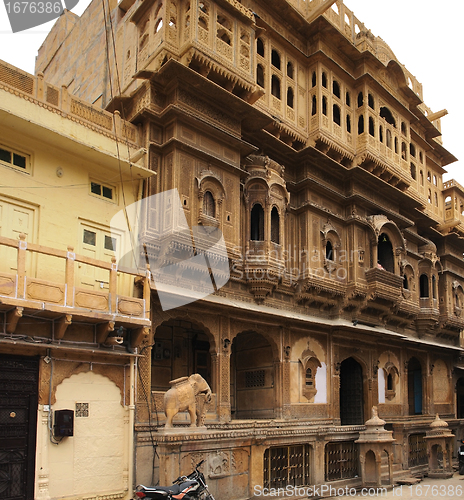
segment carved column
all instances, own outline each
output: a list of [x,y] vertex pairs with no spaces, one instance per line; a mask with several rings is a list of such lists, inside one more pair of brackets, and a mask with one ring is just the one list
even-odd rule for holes
[[221,318],[219,341],[218,341],[216,361],[217,384],[216,388],[217,394],[217,409],[218,417],[221,422],[229,422],[231,418],[230,389],[230,366],[231,344],[232,342],[230,338],[230,318]]
[[336,361],[333,366],[333,374],[332,381],[333,379],[332,399],[333,417],[335,425],[340,425],[341,420],[340,417],[340,370],[341,362]]
[[291,400],[290,395],[291,373],[290,367],[291,345],[290,333],[288,329],[284,329],[282,333],[282,350],[283,348],[281,367],[281,391],[282,396],[281,401],[281,417],[286,418],[291,418]]
[[377,268],[378,258],[378,239],[376,238],[372,238],[371,241],[371,263],[370,268]]
[[139,374],[137,383],[138,385],[136,407],[137,422],[147,422],[149,419],[149,412],[152,408],[151,387],[151,355],[152,349],[151,345],[153,336],[150,335],[143,340],[144,341],[140,344],[140,348],[139,352],[144,355],[138,359],[138,368]]

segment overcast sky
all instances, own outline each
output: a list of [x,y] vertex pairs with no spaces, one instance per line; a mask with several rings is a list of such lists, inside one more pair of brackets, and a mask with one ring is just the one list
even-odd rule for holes
[[[464,186],[464,171],[460,168],[464,163],[464,139],[460,135],[462,123],[459,117],[464,115],[464,104],[462,83],[464,38],[461,30],[464,11],[464,0],[442,0],[438,3],[434,0],[344,0],[345,4],[355,15],[375,36],[379,36],[391,47],[397,58],[423,84],[424,102],[435,112],[446,108],[450,114],[442,119],[443,145],[461,161],[447,166],[448,173],[444,179],[454,178]],[[0,58],[30,73],[34,73],[35,56],[42,42],[53,25],[54,21],[26,31],[12,34],[5,8],[4,2],[0,2]],[[90,0],[80,0],[73,12],[80,15],[88,4]],[[12,3],[16,0],[4,0]]]

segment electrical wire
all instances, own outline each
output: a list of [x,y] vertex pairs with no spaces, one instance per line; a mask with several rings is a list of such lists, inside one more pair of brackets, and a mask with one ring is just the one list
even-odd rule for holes
[[[118,65],[115,42],[114,29],[108,4],[105,9],[105,0],[102,0],[102,4],[105,27],[106,55],[107,59],[109,78],[108,77],[111,100],[113,101],[114,97],[113,86],[113,80],[111,70],[109,33],[111,34],[116,80],[118,95],[121,95],[120,75]],[[135,262],[137,262],[135,247],[133,243],[133,233],[127,211],[126,197],[123,180],[120,156],[119,142],[116,133],[115,138],[119,167],[119,174],[121,183],[123,207],[127,225],[129,232],[129,239],[131,247],[131,252]],[[141,384],[147,407],[149,423],[150,434],[153,450],[152,485],[154,482],[154,471],[155,459],[158,455],[157,450],[157,444],[153,433],[152,414],[149,401],[149,395],[137,363],[137,371]],[[132,188],[135,192],[134,178],[133,177],[132,166],[130,163],[130,173]],[[130,151],[127,136],[125,137],[128,159],[130,156]],[[138,211],[135,211],[136,224],[139,228],[140,223]],[[124,105],[121,105],[121,119],[125,121]],[[114,129],[116,132],[116,119],[113,112],[113,123]],[[159,424],[157,411],[155,405],[157,424]]]

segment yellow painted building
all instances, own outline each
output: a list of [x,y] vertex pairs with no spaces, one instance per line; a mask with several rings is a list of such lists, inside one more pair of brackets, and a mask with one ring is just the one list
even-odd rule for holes
[[133,441],[136,347],[148,331],[150,321],[145,269],[133,275],[117,268],[115,256],[119,245],[124,245],[121,231],[110,227],[111,218],[123,208],[141,197],[143,180],[153,175],[145,167],[138,129],[114,114],[99,109],[45,82],[41,76],[35,77],[0,61],[0,313],[2,328],[0,335],[0,393],[2,417],[0,427],[0,470],[4,498],[55,498],[109,495],[113,498],[131,498],[133,477]]

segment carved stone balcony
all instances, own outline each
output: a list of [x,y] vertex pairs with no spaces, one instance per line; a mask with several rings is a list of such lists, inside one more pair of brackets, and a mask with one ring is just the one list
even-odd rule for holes
[[263,301],[266,298],[285,276],[285,268],[284,261],[282,257],[282,249],[280,245],[271,242],[261,241],[250,241],[244,261],[244,274],[251,292],[258,303]]
[[399,276],[382,269],[373,268],[366,271],[365,275],[368,286],[368,301],[379,301],[387,304],[388,305],[399,304],[402,300],[402,289],[403,279]]

